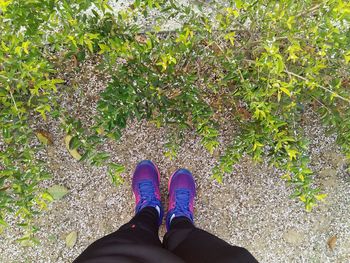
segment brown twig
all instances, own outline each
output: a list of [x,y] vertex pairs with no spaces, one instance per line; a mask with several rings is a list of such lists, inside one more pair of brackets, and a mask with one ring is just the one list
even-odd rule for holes
[[308,14],[311,14],[318,9],[321,5],[322,4],[318,4],[313,7],[307,10],[300,13],[295,16],[296,18],[299,17],[304,16]]

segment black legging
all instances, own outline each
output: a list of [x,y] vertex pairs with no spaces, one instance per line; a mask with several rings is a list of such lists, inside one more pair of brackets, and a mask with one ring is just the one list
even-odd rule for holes
[[195,227],[190,220],[185,217],[174,218],[171,224],[170,229],[165,236],[162,244],[158,236],[158,232],[159,228],[157,223],[158,213],[153,207],[146,207],[139,212],[130,222],[122,226],[119,230],[96,241],[87,248],[74,262],[77,263],[108,263],[123,262],[132,263],[136,262],[153,263],[178,263],[182,262],[197,263],[224,263],[228,262],[247,263],[253,263],[258,261],[245,249],[237,246],[232,246],[215,236],[205,231]]

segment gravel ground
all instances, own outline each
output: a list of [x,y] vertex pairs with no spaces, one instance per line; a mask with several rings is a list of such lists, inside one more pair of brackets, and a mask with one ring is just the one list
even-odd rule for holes
[[[146,122],[129,122],[120,142],[107,144],[102,147],[113,155],[113,160],[126,165],[127,170],[124,175],[125,183],[119,187],[113,187],[107,176],[105,167],[92,167],[74,160],[66,150],[63,141],[65,134],[58,128],[59,124],[53,120],[38,126],[51,132],[55,143],[42,154],[46,159],[53,174],[53,179],[45,182],[44,186],[59,184],[66,186],[70,192],[62,199],[50,204],[49,209],[37,218],[37,223],[40,228],[38,234],[41,244],[34,247],[21,247],[14,239],[20,234],[11,228],[1,236],[0,249],[0,262],[72,262],[91,242],[113,231],[132,218],[134,207],[134,201],[130,186],[132,170],[141,159],[150,159],[157,163],[161,172],[161,188],[165,202],[167,181],[172,172],[181,167],[186,167],[192,171],[197,182],[198,192],[195,209],[195,221],[196,225],[219,236],[231,244],[246,247],[261,262],[350,262],[350,181],[345,169],[345,160],[336,145],[334,136],[326,136],[323,128],[311,112],[304,125],[310,142],[310,152],[312,159],[312,167],[316,173],[316,181],[329,195],[325,203],[321,204],[310,213],[306,213],[300,203],[289,198],[292,191],[279,177],[283,174],[265,163],[257,164],[247,157],[237,164],[232,174],[226,176],[222,185],[210,179],[211,171],[217,160],[205,151],[194,133],[189,132],[176,160],[170,161],[164,155],[164,146],[167,136],[167,130],[163,128],[158,129]],[[91,66],[96,62],[92,61],[84,65],[80,73],[66,72],[66,78],[75,78],[75,82],[80,83],[80,87],[67,97],[63,98],[62,105],[70,112],[84,119],[85,123],[92,122],[91,116],[94,115],[98,92],[104,89],[109,77],[98,77]],[[65,238],[72,231],[78,231],[78,239],[73,248],[66,247]],[[336,242],[334,248],[330,249],[327,243],[333,237]],[[162,226],[160,236],[164,236],[165,230]],[[227,136],[223,134],[222,141],[228,140]],[[86,96],[79,96],[83,91]]]

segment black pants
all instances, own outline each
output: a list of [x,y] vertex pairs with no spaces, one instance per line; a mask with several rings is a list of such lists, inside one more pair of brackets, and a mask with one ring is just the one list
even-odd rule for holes
[[157,222],[158,214],[154,208],[150,207],[146,207],[139,212],[130,222],[122,226],[119,230],[96,241],[87,248],[74,262],[77,263],[113,263],[117,262],[128,263],[140,262],[155,263],[161,262],[168,263],[178,263],[182,262],[197,263],[237,263],[253,263],[258,261],[245,249],[240,247],[232,246],[215,236],[203,230],[197,228],[185,217],[174,218],[171,224],[170,229],[166,234],[162,244],[158,236],[158,226]]

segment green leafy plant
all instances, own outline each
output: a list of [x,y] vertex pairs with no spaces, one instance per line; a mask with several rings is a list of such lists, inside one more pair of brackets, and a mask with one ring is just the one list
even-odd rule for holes
[[[30,231],[20,241],[36,242],[32,234],[36,231],[32,218],[53,199],[47,191],[38,187],[39,182],[49,177],[45,164],[35,154],[46,145],[36,144],[35,116],[39,115],[44,120],[59,117],[65,132],[67,149],[75,159],[95,165],[105,165],[112,182],[117,185],[122,183],[123,166],[110,162],[108,153],[98,151],[99,146],[109,140],[119,140],[129,119],[147,119],[158,127],[165,126],[170,130],[169,140],[165,147],[165,154],[170,158],[176,158],[176,153],[187,131],[195,131],[210,154],[221,153],[217,166],[213,170],[213,178],[222,183],[225,173],[232,173],[234,166],[245,154],[257,161],[267,158],[272,165],[286,172],[283,177],[295,190],[293,196],[300,200],[308,211],[326,196],[313,183],[314,174],[309,167],[308,149],[301,123],[305,110],[312,108],[328,128],[337,135],[337,141],[350,159],[350,78],[349,74],[350,50],[350,3],[341,0],[299,1],[234,0],[224,2],[212,1],[208,4],[186,4],[159,0],[138,1],[116,12],[104,0],[86,1],[57,1],[7,0],[0,2],[0,122],[1,126],[0,145],[0,224],[6,226],[6,215],[10,213],[20,216],[19,223]],[[100,95],[94,125],[90,127],[58,106],[59,94],[67,91],[57,87],[65,81],[56,77],[63,63],[72,59],[81,61],[92,56],[99,56],[102,62],[97,66],[113,76],[107,87]],[[220,145],[219,139],[223,125],[236,131],[230,145]],[[167,27],[169,21],[179,22]]]
[[[23,237],[18,240],[26,246],[39,241],[32,236],[36,229],[32,217],[47,207],[47,203],[53,200],[51,195],[45,189],[41,189],[37,186],[41,181],[49,178],[49,174],[45,164],[36,153],[44,147],[37,144],[36,132],[32,129],[35,115],[40,115],[45,122],[48,117],[56,115],[57,105],[57,85],[65,81],[55,77],[57,66],[62,60],[74,55],[82,57],[88,52],[93,52],[93,42],[98,35],[88,32],[86,27],[88,18],[84,12],[93,5],[103,13],[108,7],[104,1],[77,1],[73,4],[66,1],[23,1],[10,0],[0,2],[0,122],[1,126],[0,145],[0,224],[4,227],[8,225],[6,214],[12,214],[18,221],[11,222],[27,229]],[[98,162],[97,157],[94,162]]]
[[[146,5],[138,1],[128,9],[129,15],[118,21],[116,28],[111,26],[109,42],[117,45],[105,44],[100,53],[127,51],[119,56],[124,60],[112,70],[114,79],[102,94],[98,109],[101,113],[101,125],[118,139],[128,118],[145,118],[161,126],[174,126],[178,129],[194,129],[202,139],[202,143],[212,154],[219,144],[220,122],[234,123],[240,127],[240,133],[227,148],[213,171],[213,177],[221,182],[224,174],[232,172],[233,165],[245,154],[251,155],[256,162],[265,157],[277,167],[287,171],[282,178],[295,187],[294,197],[298,197],[305,205],[307,211],[311,210],[318,200],[324,199],[326,195],[313,185],[313,173],[309,168],[309,159],[307,155],[307,145],[300,124],[305,109],[311,107],[318,112],[329,128],[337,131],[338,141],[348,156],[349,140],[349,30],[349,4],[342,1],[301,1],[297,2],[289,1],[272,2],[266,1],[230,1],[224,5],[213,1],[207,6],[182,5],[172,1]],[[130,26],[142,16],[155,9],[159,12],[156,21],[146,33],[140,28]],[[176,15],[181,21],[181,27],[171,31],[161,31],[161,25]],[[166,145],[169,158],[176,156],[171,141]],[[116,32],[120,24],[129,29],[122,36]]]

